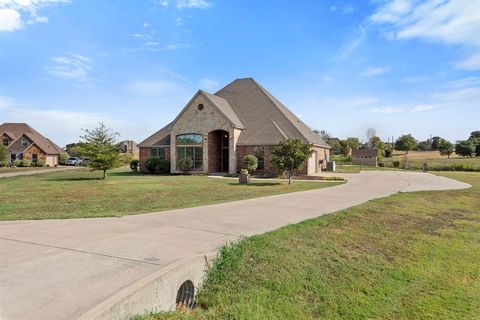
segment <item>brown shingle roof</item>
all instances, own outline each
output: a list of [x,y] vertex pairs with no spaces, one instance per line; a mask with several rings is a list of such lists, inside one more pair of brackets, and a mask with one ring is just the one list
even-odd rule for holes
[[47,154],[52,155],[59,155],[65,153],[60,147],[47,138],[42,135],[27,124],[25,123],[4,123],[0,125],[0,137],[4,132],[8,135],[14,140],[16,140],[23,136],[25,136],[30,139],[30,140]]
[[[243,129],[239,137],[238,144],[243,145],[277,145],[281,141],[288,138],[295,138],[300,140],[304,143],[308,143],[329,148],[329,146],[326,142],[279,101],[253,79],[249,78],[235,80],[213,95],[200,89],[192,100],[199,94],[205,95],[233,125],[238,128]],[[148,147],[161,144],[169,144],[170,127],[181,115],[185,109],[178,116],[174,121],[140,143],[138,147]],[[165,143],[158,143],[162,141]]]
[[277,130],[267,131],[266,130],[262,140],[254,139],[265,126],[273,121],[278,129],[288,138],[295,138],[300,140],[305,143],[310,143],[321,146],[329,147],[327,143],[324,141],[286,107],[252,78],[236,79],[214,95],[225,98],[230,104],[233,110],[245,127],[239,138],[238,144],[248,145],[265,144],[278,144],[282,139],[278,140]]
[[360,156],[361,157],[367,156],[376,157],[378,154],[378,149],[353,149],[352,152],[352,157]]

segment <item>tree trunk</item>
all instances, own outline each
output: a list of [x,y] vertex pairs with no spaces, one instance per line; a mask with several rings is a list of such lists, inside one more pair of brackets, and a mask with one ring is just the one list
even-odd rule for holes
[[291,183],[291,181],[292,173],[293,172],[289,171],[288,180],[289,186]]
[[103,171],[103,179],[104,181],[107,177],[107,171],[105,168]]

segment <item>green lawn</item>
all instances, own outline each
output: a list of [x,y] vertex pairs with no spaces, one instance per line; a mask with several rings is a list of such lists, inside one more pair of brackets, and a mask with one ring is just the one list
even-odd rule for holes
[[239,185],[238,181],[226,179],[210,178],[203,176],[159,176],[135,174],[130,171],[118,170],[110,173],[107,180],[98,180],[102,173],[79,170],[0,179],[0,220],[67,218],[111,216],[117,216],[197,206],[238,200],[283,193],[314,189],[338,185],[338,182],[295,181],[289,186],[286,181],[264,181],[254,182],[247,185]]
[[38,170],[42,170],[47,168],[37,167],[18,167],[14,168],[6,167],[0,167],[0,174],[3,173],[11,173],[20,172]]
[[480,173],[456,173],[442,173],[442,175],[473,184],[473,189],[455,191],[400,193],[339,212],[287,227],[262,235],[247,238],[237,244],[223,248],[220,258],[216,260],[198,297],[199,308],[190,313],[175,313],[152,315],[134,319],[365,319],[480,319]]

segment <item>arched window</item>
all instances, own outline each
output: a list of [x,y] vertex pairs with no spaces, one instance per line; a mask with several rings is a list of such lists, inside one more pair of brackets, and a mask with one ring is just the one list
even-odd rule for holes
[[177,161],[184,158],[191,158],[193,161],[193,170],[202,170],[203,166],[203,136],[199,134],[182,134],[176,136],[176,140],[177,148],[176,147],[177,155]]

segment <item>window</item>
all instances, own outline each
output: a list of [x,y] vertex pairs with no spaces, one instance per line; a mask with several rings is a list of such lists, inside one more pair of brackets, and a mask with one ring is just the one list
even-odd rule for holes
[[28,140],[23,138],[21,140],[21,146],[23,147],[27,147],[28,145]]
[[36,164],[38,161],[38,155],[36,154],[32,154],[32,158],[30,159],[32,159],[32,163]]
[[202,145],[203,143],[203,136],[199,134],[183,134],[181,135],[177,135],[176,140],[176,144],[179,145]]
[[162,159],[166,159],[165,154],[165,148],[152,148],[151,151],[151,157],[159,158]]
[[193,170],[203,170],[203,136],[199,134],[183,134],[181,135],[177,135],[176,140],[177,146],[176,150],[177,154],[177,161],[184,158],[189,158],[193,160]]
[[4,138],[3,137],[2,142],[4,146],[8,146],[9,144],[9,139],[8,138]]
[[16,160],[16,154],[11,154],[10,158],[12,162]]
[[197,107],[198,110],[201,111],[204,109],[204,105],[203,104],[199,104]]
[[257,169],[260,170],[264,170],[264,147],[257,146],[256,148],[255,155],[256,156],[258,160],[258,164]]

